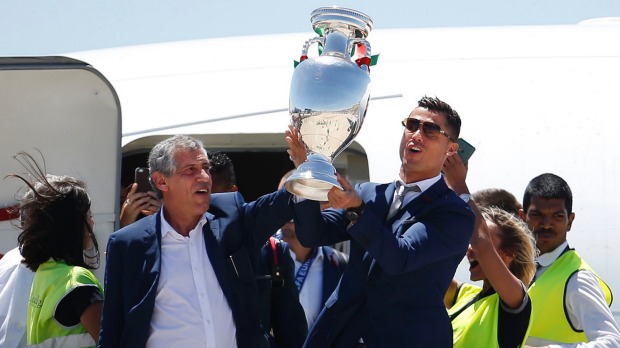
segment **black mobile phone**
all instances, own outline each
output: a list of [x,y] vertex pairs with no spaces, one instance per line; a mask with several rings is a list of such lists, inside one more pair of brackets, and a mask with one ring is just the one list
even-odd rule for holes
[[149,169],[145,167],[137,167],[135,170],[135,176],[134,183],[135,181],[138,185],[136,192],[142,192],[153,191],[152,187],[150,183],[149,176],[150,176]]
[[460,137],[457,141],[459,145],[458,154],[462,161],[465,166],[467,164],[469,159],[475,151],[475,147]]

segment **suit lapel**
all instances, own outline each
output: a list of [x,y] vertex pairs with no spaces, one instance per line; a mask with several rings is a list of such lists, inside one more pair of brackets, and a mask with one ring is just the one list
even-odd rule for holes
[[332,261],[331,257],[335,257],[337,260],[337,255],[331,255],[325,248],[321,248],[323,255],[323,274],[322,297],[322,303],[325,303],[331,294],[331,293],[335,287],[333,284],[338,282],[340,276],[339,267],[334,265]]
[[[399,228],[405,221],[414,219],[423,209],[428,207],[435,201],[446,194],[449,189],[442,176],[440,179],[425,191],[406,205],[390,219],[385,223],[391,225],[392,231],[397,237],[405,231]],[[395,184],[391,184],[386,191],[386,197],[389,191],[393,197],[395,188]],[[376,261],[373,257],[368,274],[370,274],[376,267]],[[369,257],[369,253],[365,253],[364,258]],[[387,201],[391,202],[391,198]]]
[[397,213],[388,222],[392,224],[392,230],[396,231],[403,221],[412,219],[424,208],[429,206],[439,198],[445,195],[449,189],[445,183],[445,182],[442,176],[438,181],[417,197],[410,202],[409,202]]
[[203,236],[204,238],[206,251],[220,286],[230,305],[232,308],[232,293],[226,270],[226,266],[225,261],[229,255],[223,255],[222,240],[219,222],[212,214],[207,213],[207,222],[203,227]]
[[142,302],[149,305],[141,306],[139,307],[144,309],[152,311],[157,293],[158,283],[161,271],[161,209],[155,216],[151,218],[152,223],[148,224],[143,232],[144,259],[144,265],[141,267],[153,267],[146,273],[154,276],[151,278],[147,278],[150,283],[148,291],[145,294]]
[[393,182],[386,186],[384,194],[385,204],[381,206],[380,202],[376,202],[378,207],[382,207],[386,211],[380,211],[378,215],[376,216],[383,216],[383,220],[387,220],[387,217],[394,198],[394,194],[396,189],[396,184],[397,183]]

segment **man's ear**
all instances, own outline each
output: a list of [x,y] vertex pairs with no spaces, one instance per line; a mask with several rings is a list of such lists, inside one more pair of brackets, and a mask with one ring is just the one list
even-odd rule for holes
[[167,182],[166,177],[159,172],[155,172],[152,174],[152,178],[153,182],[158,189],[163,192],[168,190]]
[[573,223],[575,217],[575,213],[573,212],[571,212],[568,216],[567,232],[571,230],[572,225],[572,221]]
[[446,153],[447,156],[451,156],[457,153],[459,146],[459,144],[455,142],[450,142],[448,145],[448,147]]
[[519,209],[518,214],[519,212],[519,216],[525,223],[526,219],[526,215],[523,209]]

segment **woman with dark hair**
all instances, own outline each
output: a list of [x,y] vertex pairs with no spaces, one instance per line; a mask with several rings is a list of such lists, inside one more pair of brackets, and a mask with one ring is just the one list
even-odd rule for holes
[[91,201],[82,181],[66,176],[46,175],[33,158],[25,153],[20,153],[13,157],[20,162],[28,171],[28,177],[14,174],[8,176],[22,180],[28,188],[20,202],[21,224],[22,231],[18,238],[18,244],[26,266],[35,272],[28,308],[27,341],[28,345],[39,345],[47,347],[95,347],[98,340],[103,300],[103,289],[94,275],[89,269],[97,268],[99,259],[98,246],[93,230],[94,222],[90,211]]

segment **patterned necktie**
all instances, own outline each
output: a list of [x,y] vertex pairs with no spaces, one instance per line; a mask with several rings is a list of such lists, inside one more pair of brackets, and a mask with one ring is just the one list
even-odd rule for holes
[[388,220],[392,218],[400,209],[407,193],[411,191],[414,192],[421,192],[421,189],[416,185],[406,186],[399,183],[397,189],[397,194],[393,201],[388,214]]

